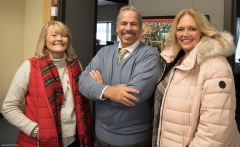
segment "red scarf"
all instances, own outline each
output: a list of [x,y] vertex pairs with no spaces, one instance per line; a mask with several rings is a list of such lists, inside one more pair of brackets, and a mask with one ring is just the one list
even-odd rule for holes
[[[59,139],[59,143],[61,146],[62,142],[62,138],[61,119],[61,115],[60,113],[62,105],[64,100],[64,96],[62,84],[59,76],[57,67],[54,65],[50,57],[48,52],[45,49],[44,54],[45,54],[43,58],[39,60],[41,72],[42,72],[43,79],[47,96],[52,109],[53,114],[55,119],[57,130]],[[73,74],[73,78],[76,85],[77,84],[79,77],[80,73],[80,69],[78,70],[72,70]],[[70,64],[70,68],[72,69],[77,67],[74,67],[80,64],[74,64],[77,62],[75,58]]]
[[[45,87],[45,90],[54,115],[55,120],[59,139],[58,138],[59,146],[62,147],[63,145],[62,139],[61,120],[61,115],[60,113],[64,98],[64,95],[62,86],[58,72],[57,67],[53,64],[48,52],[45,49],[44,53],[44,57],[41,59],[39,61]],[[80,97],[80,109],[81,117],[78,123],[79,123],[78,129],[80,129],[80,133],[79,135],[80,139],[80,144],[84,147],[93,147],[93,143],[94,143],[92,134],[93,132],[91,116],[91,112],[88,99],[86,99],[77,89],[77,96],[78,94],[79,98],[77,98],[78,102]],[[76,86],[78,85],[79,79],[81,72],[79,61],[76,59],[74,59],[70,62],[67,61],[67,65],[71,66],[70,67],[72,77]]]

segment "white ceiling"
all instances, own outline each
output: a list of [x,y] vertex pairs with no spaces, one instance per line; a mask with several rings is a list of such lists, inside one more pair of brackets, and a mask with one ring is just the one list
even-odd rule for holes
[[117,4],[117,3],[104,0],[98,0],[98,5],[106,5]]

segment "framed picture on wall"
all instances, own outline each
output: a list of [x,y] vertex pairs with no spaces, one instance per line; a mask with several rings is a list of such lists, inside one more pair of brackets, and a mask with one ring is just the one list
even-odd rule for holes
[[174,16],[151,16],[147,17],[143,17],[142,20],[143,23],[142,28],[142,34],[140,38],[141,41],[151,46],[160,52],[161,52],[164,47],[166,42],[166,38],[167,38],[171,28],[174,18]]
[[[142,23],[143,21],[142,29],[142,33],[139,40],[151,46],[160,52],[162,51],[166,44],[166,40],[168,36],[172,26],[173,21],[175,16],[149,16],[145,17],[142,17]],[[205,15],[209,21],[210,21],[210,17],[209,15]]]

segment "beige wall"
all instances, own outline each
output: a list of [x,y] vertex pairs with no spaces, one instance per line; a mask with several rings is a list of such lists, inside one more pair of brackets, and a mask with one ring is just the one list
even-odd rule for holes
[[35,49],[37,41],[42,25],[43,4],[43,0],[0,0],[0,35],[1,33],[0,42],[0,52],[1,50],[0,59],[0,69],[1,67],[0,78],[1,83],[0,86],[0,113],[2,108],[2,103],[6,95],[11,82],[14,75],[16,71],[23,61],[33,56]]
[[38,39],[43,23],[43,0],[25,0],[25,15],[24,34],[24,60],[29,58],[33,56],[34,55]]

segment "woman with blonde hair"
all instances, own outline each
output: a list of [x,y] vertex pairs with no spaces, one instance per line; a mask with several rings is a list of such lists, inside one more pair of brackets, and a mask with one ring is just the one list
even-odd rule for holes
[[[37,146],[50,147],[73,147],[77,146],[88,147],[93,147],[92,125],[90,108],[89,104],[89,100],[84,97],[78,90],[78,81],[82,70],[79,62],[71,44],[71,36],[69,28],[61,22],[57,21],[50,21],[44,25],[40,34],[35,55],[35,56],[25,61],[18,69],[14,77],[2,106],[2,114],[10,123],[17,127],[20,131],[18,136],[16,145],[19,147],[33,147]],[[20,105],[25,101],[26,108],[24,114],[20,109]]]
[[236,97],[235,92],[234,79],[231,67],[226,58],[234,53],[235,49],[232,35],[226,31],[222,32],[216,30],[211,24],[203,13],[195,9],[190,8],[182,10],[176,15],[164,50],[161,55],[165,67],[160,81],[155,91],[154,114],[153,147],[239,147],[240,143],[239,134],[235,120]]

